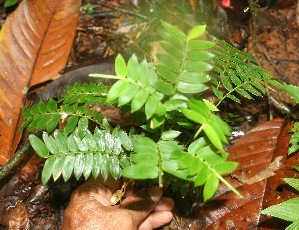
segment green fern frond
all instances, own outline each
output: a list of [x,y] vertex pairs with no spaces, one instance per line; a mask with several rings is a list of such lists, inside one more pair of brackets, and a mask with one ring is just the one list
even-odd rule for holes
[[155,115],[159,116],[163,116],[166,112],[165,106],[161,103],[164,96],[159,90],[166,94],[167,94],[172,90],[168,88],[170,85],[158,80],[158,78],[153,68],[154,67],[149,67],[146,59],[139,63],[136,56],[134,55],[130,58],[127,65],[121,55],[119,55],[116,60],[115,65],[115,70],[118,75],[116,76],[93,74],[89,76],[98,77],[105,77],[109,78],[120,79],[112,86],[107,95],[107,103],[111,103],[118,99],[118,106],[122,106],[131,103],[131,112],[135,112],[139,110],[143,107],[147,118],[148,119]]
[[104,104],[106,101],[106,97],[109,89],[110,88],[101,83],[96,84],[94,83],[88,83],[90,84],[85,83],[81,84],[75,83],[74,85],[70,86],[67,87],[67,93],[58,100],[64,104],[76,104],[74,103],[81,104],[96,104],[94,103]]
[[290,145],[288,149],[288,154],[291,154],[297,152],[299,149],[299,123],[297,122],[296,121],[293,125],[293,127],[297,127],[293,134],[292,135],[292,136],[290,140]]
[[298,208],[299,202],[299,197],[295,197],[297,198],[290,199],[281,203],[270,207],[263,210],[262,213],[286,220],[287,221],[295,222],[299,222],[299,212]]
[[142,136],[136,136],[133,140],[133,152],[130,156],[131,165],[127,167],[122,171],[122,175],[129,178],[138,179],[154,179],[162,176],[161,175],[160,170],[158,166],[160,161],[159,156],[159,151],[155,142],[149,138]]
[[[216,46],[212,49],[215,56],[213,60],[214,64],[214,70],[218,73],[220,77],[219,81],[214,77],[211,82],[213,91],[220,100],[219,104],[227,97],[233,100],[238,103],[240,103],[240,99],[235,95],[235,93],[249,99],[253,99],[254,96],[261,96],[268,91],[268,87],[275,87],[281,89],[285,87],[276,80],[265,70],[258,66],[253,56],[247,53],[241,51],[222,41],[218,41]],[[222,84],[227,91],[224,95],[220,89]]]
[[[161,33],[161,37],[164,39],[161,45],[165,52],[157,55],[159,62],[156,68],[150,67],[144,59],[140,64],[134,54],[129,60],[127,65],[120,55],[116,58],[115,64],[116,76],[96,74],[89,75],[93,77],[111,78],[120,80],[109,90],[107,97],[107,103],[118,100],[118,106],[122,106],[131,103],[131,113],[144,108],[146,119],[151,119],[151,127],[156,128],[162,125],[165,121],[166,113],[176,110],[181,106],[186,107],[185,100],[189,100],[192,94],[200,93],[209,88],[204,84],[209,81],[206,72],[213,68],[207,61],[211,60],[214,55],[206,50],[214,45],[214,43],[197,39],[205,32],[205,26],[199,26],[195,27],[187,34],[184,33],[166,22],[161,22],[164,29]],[[177,106],[172,105],[177,104]]]
[[70,135],[60,130],[56,130],[52,136],[44,132],[41,140],[36,136],[32,134],[29,137],[30,143],[39,156],[47,159],[42,174],[42,181],[45,185],[52,176],[55,181],[61,176],[67,181],[73,173],[77,179],[83,175],[86,180],[91,175],[96,178],[100,173],[105,180],[110,173],[115,178],[119,178],[121,174],[121,167],[125,167],[129,165],[129,161],[124,151],[131,151],[132,145],[130,139],[125,132],[116,127],[111,134],[110,132],[110,128],[106,120],[103,121],[103,129],[95,128],[93,135],[88,129],[88,123],[86,118],[84,118],[79,120],[77,128]]
[[[217,149],[209,145],[206,139],[202,137],[191,143],[188,149],[188,153],[185,155],[188,161],[184,161],[188,164],[184,166],[188,168],[190,175],[188,176],[193,176],[192,180],[194,181],[195,186],[200,186],[204,184],[204,199],[206,200],[212,197],[216,191],[220,180],[225,184],[237,194],[240,195],[221,175],[232,171],[237,167],[238,163],[225,161],[228,155],[227,153],[218,154]],[[194,164],[203,166],[198,168],[196,172],[195,169]],[[193,168],[192,172],[189,168]]]
[[292,98],[298,105],[299,103],[299,87],[294,85],[292,85],[284,84],[284,85],[286,91]]
[[299,228],[299,221],[295,221],[297,222],[294,222],[285,229],[287,230],[298,230]]
[[21,127],[19,128],[22,130],[26,127],[30,130],[35,129],[37,132],[45,129],[48,133],[53,131],[57,126],[61,117],[61,112],[58,107],[57,103],[54,99],[50,99],[47,104],[45,102],[41,102],[32,106],[30,109],[26,108],[23,109],[23,116],[25,120]]
[[197,138],[201,131],[203,130],[211,142],[217,149],[221,150],[223,149],[222,142],[227,143],[227,139],[226,137],[231,135],[230,129],[228,125],[209,109],[207,105],[203,101],[199,100],[193,100],[187,103],[188,108],[180,108],[185,117],[192,121],[197,123],[201,125],[196,134],[194,138]]
[[[297,121],[293,123],[291,128],[290,128],[289,132],[292,133],[292,137],[291,137],[289,145],[288,152],[289,155],[294,153],[298,151],[299,149],[299,122]],[[298,87],[296,91],[293,91],[299,93],[299,89]]]
[[157,68],[158,75],[166,82],[172,85],[173,89],[172,95],[179,94],[193,94],[202,92],[208,88],[204,83],[208,82],[208,78],[205,72],[211,70],[212,66],[207,61],[211,60],[214,55],[206,50],[214,45],[214,43],[198,39],[205,31],[205,26],[200,26],[194,27],[187,35],[173,26],[165,22],[161,22],[165,30],[161,32],[161,36],[164,41],[160,44],[166,54],[158,54],[157,57],[159,62]]
[[239,194],[233,187],[229,185],[221,175],[230,172],[237,167],[237,163],[225,161],[228,154],[226,153],[218,154],[216,148],[211,147],[204,138],[200,138],[189,145],[188,152],[184,152],[184,146],[180,145],[175,140],[162,140],[157,143],[147,137],[137,136],[133,141],[133,154],[131,154],[130,158],[132,165],[124,169],[122,174],[126,177],[137,179],[143,179],[152,178],[158,178],[159,184],[163,186],[163,176],[165,172],[182,179],[194,182],[194,186],[204,186],[204,199],[207,200],[213,196],[217,189],[220,180],[230,187],[235,192]]
[[[67,121],[65,127],[61,130],[54,131],[53,136],[44,132],[42,140],[32,134],[30,138],[31,144],[41,157],[47,158],[41,178],[45,184],[52,176],[56,181],[61,175],[66,181],[73,175],[77,178],[82,176],[86,179],[91,175],[96,177],[100,174],[106,179],[110,173],[117,179],[120,175],[133,179],[156,179],[162,187],[165,173],[193,183],[197,186],[204,186],[204,200],[212,197],[221,181],[238,194],[220,175],[232,171],[237,163],[226,162],[227,153],[223,153],[223,147],[222,143],[226,143],[230,132],[229,126],[216,115],[218,108],[210,102],[201,98],[201,93],[208,89],[209,80],[213,83],[212,89],[224,98],[219,89],[222,82],[217,79],[209,78],[206,72],[210,71],[214,67],[210,64],[214,55],[208,50],[216,45],[212,42],[198,39],[205,32],[205,26],[197,26],[186,34],[168,23],[161,22],[164,29],[161,33],[163,53],[156,56],[159,62],[157,66],[150,64],[145,60],[139,62],[135,54],[126,62],[122,56],[118,55],[115,61],[115,75],[92,74],[93,77],[110,78],[118,81],[109,89],[104,86],[90,85],[75,85],[67,89],[68,93],[59,100],[59,107],[54,100],[24,110],[25,124],[36,128],[36,123],[40,125],[39,130],[44,129],[45,125],[35,118],[41,114],[50,112],[58,115],[56,122],[62,118]],[[128,135],[119,128],[115,128],[111,134],[107,120],[102,120],[101,115],[88,108],[88,104],[101,103],[113,104],[119,107],[125,107],[130,106],[131,112],[144,117],[142,126],[145,136],[139,135]],[[232,92],[238,92],[244,95],[259,94],[253,82],[250,86],[242,83],[249,81],[246,74],[236,67],[229,77],[243,86],[236,86],[223,72],[223,84],[232,91],[226,96],[233,98]],[[190,138],[183,145],[175,140],[185,127],[189,130],[186,132]],[[96,122],[98,126],[92,134],[88,129],[88,120]],[[193,133],[195,141],[191,142]],[[187,143],[193,142],[189,147]]]
[[[73,131],[77,125],[79,118],[87,118],[92,121],[98,124],[101,124],[102,118],[101,114],[95,111],[88,106],[95,104],[101,105],[105,103],[107,94],[109,87],[106,86],[100,83],[98,84],[93,83],[87,84],[85,83],[81,85],[76,83],[72,86],[68,86],[67,90],[67,94],[62,97],[58,102],[53,99],[51,99],[46,103],[42,101],[37,104],[35,104],[30,108],[23,108],[23,116],[25,120],[20,129],[22,130],[26,127],[30,130],[40,131],[45,130],[49,133],[53,131],[59,125],[59,121],[64,122],[66,121],[65,127],[65,131],[69,133]],[[58,103],[62,105],[58,106]]]

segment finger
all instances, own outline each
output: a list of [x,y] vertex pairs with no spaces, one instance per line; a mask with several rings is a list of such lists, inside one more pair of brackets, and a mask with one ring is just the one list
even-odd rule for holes
[[162,189],[156,186],[153,186],[148,189],[144,189],[140,190],[131,196],[128,197],[124,199],[121,204],[120,208],[126,210],[127,210],[130,215],[135,226],[137,226],[145,219],[146,219],[161,199],[163,194]]
[[173,216],[172,212],[170,211],[163,211],[159,212],[153,212],[139,225],[138,230],[145,230],[154,229],[162,226],[168,223],[172,220]]
[[158,204],[156,206],[153,211],[155,212],[166,211],[170,211],[172,210],[174,206],[174,202],[173,199],[166,197],[162,197]]

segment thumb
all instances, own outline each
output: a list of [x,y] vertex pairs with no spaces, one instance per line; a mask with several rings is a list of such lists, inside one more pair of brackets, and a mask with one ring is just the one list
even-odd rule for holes
[[161,199],[163,194],[163,193],[162,189],[157,186],[154,186],[147,189],[142,189],[130,196],[124,199],[121,204],[120,208],[125,210],[129,212],[131,217],[134,224],[134,226],[138,226],[143,220],[145,220],[154,209]]

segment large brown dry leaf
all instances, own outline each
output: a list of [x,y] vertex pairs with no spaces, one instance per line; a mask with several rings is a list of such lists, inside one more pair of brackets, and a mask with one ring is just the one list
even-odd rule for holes
[[199,220],[194,225],[192,229],[268,229],[270,225],[273,227],[269,229],[283,229],[283,226],[275,219],[271,218],[267,219],[266,216],[261,216],[260,211],[265,208],[283,201],[295,196],[294,192],[289,190],[281,178],[292,177],[299,175],[290,167],[298,164],[297,156],[288,157],[287,152],[290,135],[288,131],[290,127],[290,123],[286,122],[282,119],[277,119],[268,122],[252,130],[238,141],[230,150],[230,155],[229,160],[239,162],[239,167],[230,175],[225,178],[242,194],[243,198],[239,197],[227,189],[226,186],[221,185],[214,199],[204,204],[201,208]]
[[24,99],[26,89],[34,85],[48,80],[57,77],[59,72],[65,65],[72,45],[79,14],[80,0],[24,0],[15,11],[9,17],[3,26],[0,35],[0,128],[0,164],[4,165],[13,154],[21,134],[17,132],[22,103]]

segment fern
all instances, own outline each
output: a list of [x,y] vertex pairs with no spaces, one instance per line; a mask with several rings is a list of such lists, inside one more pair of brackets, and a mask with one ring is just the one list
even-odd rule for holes
[[100,104],[104,104],[106,100],[107,93],[109,89],[109,88],[101,83],[97,84],[93,83],[89,83],[89,84],[85,83],[81,84],[76,83],[72,86],[68,86],[67,89],[67,94],[63,95],[59,102],[63,102],[63,104],[94,104],[96,103]]
[[[235,102],[240,103],[240,98],[236,95],[240,95],[248,99],[252,99],[257,96],[259,97],[266,93],[269,87],[276,87],[285,90],[283,85],[282,85],[277,81],[265,70],[258,66],[253,56],[247,53],[240,51],[228,44],[222,41],[218,41],[216,46],[212,49],[215,56],[214,60],[214,69],[219,75],[219,80],[214,77],[211,80],[212,86],[211,86],[214,93],[220,100],[218,104],[220,104],[225,98],[229,98]],[[222,85],[227,91],[224,95],[221,89]]]
[[[45,184],[52,176],[56,180],[60,175],[67,181],[73,173],[76,178],[83,176],[86,180],[90,175],[97,177],[100,173],[105,179],[110,172],[116,179],[121,175],[134,179],[153,179],[158,181],[161,186],[168,184],[164,175],[169,175],[193,183],[195,187],[204,186],[203,195],[205,200],[212,197],[221,181],[236,193],[240,195],[232,186],[227,183],[221,175],[231,172],[238,163],[225,161],[228,155],[223,149],[223,143],[227,143],[227,136],[231,136],[231,131],[228,125],[217,115],[218,107],[203,98],[203,92],[209,89],[210,84],[216,95],[222,100],[226,97],[238,99],[238,95],[232,95],[236,92],[240,95],[249,97],[253,95],[260,96],[266,91],[267,84],[280,85],[267,76],[266,72],[257,66],[252,57],[223,44],[215,46],[213,42],[200,39],[205,31],[205,26],[196,26],[186,34],[166,22],[161,22],[164,29],[161,33],[163,53],[157,54],[158,64],[149,64],[145,59],[140,62],[134,54],[127,62],[119,54],[115,61],[115,75],[92,74],[91,76],[118,80],[109,88],[103,85],[87,84],[80,85],[76,84],[69,88],[67,93],[57,102],[51,99],[48,103],[42,102],[29,109],[24,109],[25,122],[22,128],[26,126],[37,131],[45,129],[42,140],[31,134],[30,141],[37,153],[47,159],[43,170],[42,179]],[[95,103],[100,104],[112,104],[119,108],[129,107],[133,116],[145,115],[141,118],[143,133],[127,135],[125,131],[118,127],[111,132],[107,121],[102,119],[101,114],[95,112],[89,107]],[[52,135],[48,134],[55,129],[63,116],[67,117],[66,126],[60,126]],[[209,77],[208,73],[213,69],[213,64],[215,70],[220,73],[220,79]],[[95,122],[97,126],[93,132],[89,131],[88,120]],[[222,83],[229,92],[224,96],[220,90]]]
[[161,22],[165,30],[160,34],[164,41],[161,45],[167,54],[157,54],[160,64],[157,65],[155,72],[153,67],[149,68],[146,59],[139,63],[136,56],[132,56],[126,64],[123,58],[119,55],[116,59],[116,76],[93,74],[89,76],[118,79],[119,80],[109,91],[107,97],[107,103],[118,99],[118,107],[131,102],[131,113],[143,108],[147,119],[151,119],[151,127],[156,128],[164,124],[166,112],[170,112],[179,109],[177,107],[186,106],[185,101],[190,99],[192,94],[199,93],[209,88],[205,84],[208,80],[208,76],[204,72],[212,69],[212,66],[203,60],[210,60],[214,55],[203,50],[215,45],[211,42],[195,39],[205,32],[205,26],[200,26],[196,27],[187,35],[166,22]]
[[[299,123],[298,121],[293,123],[291,128],[289,132],[293,133],[291,138],[290,141],[290,145],[288,150],[288,154],[292,154],[298,151],[299,149]],[[285,84],[284,86],[287,92],[296,103],[299,104],[299,87],[293,85],[289,85]]]
[[25,128],[26,126],[28,130],[30,130],[34,129],[38,132],[44,129],[48,132],[50,132],[54,130],[57,126],[61,116],[61,114],[58,108],[56,100],[50,99],[47,104],[45,102],[41,102],[32,106],[30,109],[26,108],[23,109],[22,113],[25,120],[21,127],[20,128],[21,130]]
[[[46,103],[42,101],[37,104],[33,105],[30,109],[26,108],[23,109],[23,116],[25,120],[20,129],[24,129],[26,126],[28,130],[36,129],[34,130],[37,132],[42,130],[46,130],[48,134],[53,131],[58,125],[60,121],[66,120],[65,129],[66,133],[72,132],[75,128],[80,118],[87,118],[92,121],[98,124],[101,124],[102,118],[101,114],[95,111],[86,105],[91,105],[96,103],[100,105],[104,104],[106,100],[106,96],[109,88],[101,83],[99,84],[92,83],[79,85],[80,84],[76,83],[72,86],[67,86],[67,94],[65,95],[57,102],[53,99],[51,99]],[[63,105],[58,106],[61,101]]]
[[212,197],[216,191],[220,180],[225,182],[234,192],[238,193],[235,189],[226,182],[220,175],[226,173],[234,169],[238,165],[234,162],[224,162],[228,155],[227,153],[219,154],[215,154],[215,150],[204,138],[200,138],[190,144],[189,148],[186,150],[184,146],[178,144],[178,142],[171,139],[161,140],[156,143],[152,140],[146,137],[140,136],[136,136],[133,140],[133,152],[130,157],[132,164],[123,170],[122,175],[129,178],[138,179],[158,178],[159,184],[163,186],[163,177],[164,171],[181,179],[193,181],[195,186],[199,186],[204,185],[204,199],[206,200]]
[[291,138],[290,141],[290,145],[288,150],[288,154],[292,154],[298,151],[299,149],[299,122],[295,122],[292,126],[292,127],[290,131],[291,132],[293,133]]
[[42,182],[47,183],[52,176],[55,182],[62,174],[62,176],[66,182],[73,174],[78,179],[83,175],[86,180],[89,178],[90,174],[96,178],[100,173],[105,180],[110,173],[116,179],[120,177],[121,173],[121,167],[129,166],[129,160],[123,150],[130,150],[132,147],[130,139],[126,134],[126,133],[117,127],[110,134],[110,127],[106,119],[103,120],[103,129],[95,128],[93,135],[88,129],[88,120],[85,118],[81,118],[78,123],[78,127],[69,135],[60,130],[55,130],[53,136],[49,135],[44,131],[42,136],[43,141],[36,136],[32,134],[28,137],[33,147],[39,156],[47,159],[42,174]]
[[[149,66],[146,60],[139,63],[136,56],[132,56],[127,63],[120,55],[116,58],[115,65],[116,76],[97,74],[91,74],[92,77],[112,78],[118,80],[111,88],[107,95],[107,103],[117,102],[117,106],[130,105],[132,113],[143,110],[149,123],[144,126],[145,130],[160,131],[161,135],[156,142],[148,137],[134,137],[133,142],[133,152],[130,156],[132,164],[123,170],[122,175],[135,179],[158,178],[159,184],[163,186],[163,176],[165,172],[185,180],[193,181],[196,187],[204,185],[204,199],[209,199],[215,192],[218,186],[219,180],[225,181],[220,175],[223,169],[221,166],[227,155],[219,155],[218,150],[224,151],[222,143],[227,143],[227,138],[230,134],[230,128],[214,112],[218,110],[215,106],[200,97],[201,93],[208,89],[207,83],[209,79],[207,73],[213,67],[208,62],[215,56],[206,50],[214,46],[213,42],[197,39],[205,32],[205,26],[198,26],[192,29],[189,33],[185,34],[169,24],[162,22],[164,29],[161,33],[163,40],[161,46],[165,53],[156,55],[159,62],[156,68]],[[163,131],[163,125],[173,122],[173,116],[180,126],[198,127],[194,134],[194,140],[201,136],[206,136],[208,141],[203,143],[200,150],[207,154],[206,158],[200,154],[190,153],[173,138],[180,134],[179,130]],[[228,171],[236,167],[235,163],[228,162],[226,166]],[[192,164],[189,169],[184,163],[187,158]],[[221,168],[219,173],[217,167]]]

